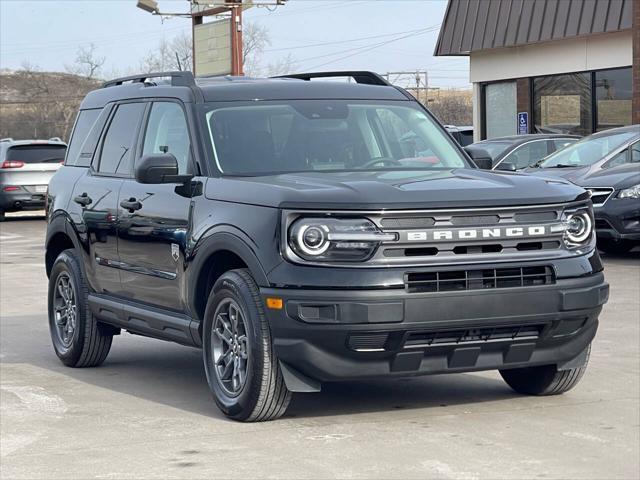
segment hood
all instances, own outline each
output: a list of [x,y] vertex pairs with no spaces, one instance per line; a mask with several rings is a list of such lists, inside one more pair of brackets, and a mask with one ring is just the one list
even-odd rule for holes
[[623,189],[640,183],[640,166],[636,163],[631,163],[611,168],[603,169],[596,167],[564,168],[531,169],[527,172],[541,177],[550,178],[562,178],[584,187],[610,187],[616,189]]
[[362,210],[369,209],[432,208],[459,208],[524,205],[558,203],[573,201],[584,193],[583,189],[561,179],[546,179],[510,172],[493,172],[471,168],[463,169],[424,171],[326,172],[306,172],[257,177],[235,177],[209,178],[204,193],[210,199],[282,208],[333,209]]

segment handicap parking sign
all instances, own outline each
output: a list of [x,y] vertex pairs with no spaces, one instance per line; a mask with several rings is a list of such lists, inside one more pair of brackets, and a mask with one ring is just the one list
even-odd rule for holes
[[529,132],[528,116],[528,112],[519,112],[518,115],[518,134],[521,135],[528,134]]

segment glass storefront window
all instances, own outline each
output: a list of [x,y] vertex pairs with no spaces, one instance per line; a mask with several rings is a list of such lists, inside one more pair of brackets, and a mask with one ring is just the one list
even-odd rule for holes
[[489,139],[504,136],[517,134],[517,107],[516,82],[502,82],[484,85],[484,106],[485,118],[486,138]]
[[597,105],[597,131],[628,125],[632,124],[632,69],[629,68],[595,71],[595,81]]
[[589,73],[569,74],[534,78],[534,112],[535,132],[540,133],[561,133],[583,135],[587,135],[592,132],[591,82]]

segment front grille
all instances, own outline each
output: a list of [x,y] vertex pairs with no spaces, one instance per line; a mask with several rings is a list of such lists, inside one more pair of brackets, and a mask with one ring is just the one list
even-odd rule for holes
[[473,343],[481,343],[518,340],[533,340],[538,338],[545,325],[529,325],[523,326],[518,326],[473,328],[444,331],[410,332],[404,344],[405,349],[432,347]]
[[555,283],[553,268],[546,266],[537,266],[533,267],[498,268],[484,269],[425,272],[414,272],[406,274],[405,279],[406,289],[411,293],[443,292],[452,291],[477,290],[503,288],[509,288],[548,285]]
[[601,188],[596,187],[592,188],[587,188],[587,190],[591,192],[591,199],[594,207],[598,207],[603,205],[610,197],[614,190],[613,188],[609,188],[603,187]]

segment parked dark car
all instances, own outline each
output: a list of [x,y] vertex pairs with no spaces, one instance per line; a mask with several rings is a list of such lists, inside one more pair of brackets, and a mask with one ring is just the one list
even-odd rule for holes
[[528,169],[532,174],[564,178],[584,187],[591,192],[595,215],[596,230],[599,248],[607,252],[618,253],[626,252],[640,244],[640,124],[602,131],[587,137],[546,159],[536,168]]
[[520,170],[535,164],[548,155],[576,141],[581,137],[569,135],[557,135],[531,134],[529,135],[521,135],[501,137],[480,141],[467,146],[466,150],[473,156],[477,156],[479,151],[484,151],[491,160],[491,170]]
[[[201,348],[206,376],[217,405],[228,417],[246,421],[274,420],[285,412],[293,392],[317,392],[325,382],[497,369],[515,392],[537,395],[561,394],[575,386],[584,373],[608,289],[593,232],[593,214],[588,192],[572,183],[509,172],[489,172],[477,169],[447,132],[413,96],[371,72],[314,73],[275,79],[220,78],[195,79],[188,71],[120,78],[87,95],[80,107],[65,164],[51,181],[47,206],[46,271],[49,278],[49,324],[55,353],[66,366],[87,367],[102,364],[120,330]],[[352,76],[357,83],[310,82],[313,77]]]
[[473,143],[473,137],[474,133],[473,126],[463,126],[445,125],[446,129],[460,145],[464,147]]
[[48,184],[53,174],[57,171],[65,157],[67,145],[58,138],[46,140],[14,140],[10,138],[0,139],[0,221],[4,220],[6,212],[40,209],[44,208],[45,198]]

